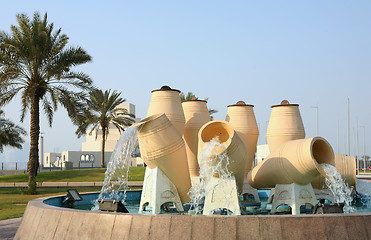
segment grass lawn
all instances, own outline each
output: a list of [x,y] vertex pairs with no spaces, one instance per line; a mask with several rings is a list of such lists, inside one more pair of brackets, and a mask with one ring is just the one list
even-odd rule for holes
[[[38,173],[37,178],[37,182],[104,182],[106,168],[94,168],[92,169],[79,169],[59,171],[43,172]],[[131,167],[129,174],[129,181],[143,181],[145,171],[145,167]],[[23,174],[4,176],[0,176],[0,182],[28,182],[28,173]]]
[[[28,202],[33,199],[48,196],[66,194],[67,189],[72,189],[70,188],[38,188],[37,190],[38,194],[34,195],[28,195],[23,193],[21,188],[0,188],[0,220],[3,220],[12,218],[21,217],[23,214]],[[44,172],[38,173],[37,178],[37,182],[103,182],[106,169],[94,168],[96,169],[82,169],[58,171]],[[131,167],[129,174],[129,181],[143,181],[145,171],[145,167]],[[0,176],[0,182],[28,182],[28,173],[24,174],[4,176]],[[78,188],[78,192],[95,192],[100,191],[101,187],[91,187],[87,188]]]
[[[71,188],[38,188],[38,194],[34,195],[28,195],[22,193],[22,189],[18,188],[4,188],[0,190],[0,220],[3,220],[13,218],[22,217],[28,202],[33,199],[48,196],[66,194],[67,189]],[[100,187],[93,187],[89,188],[78,188],[78,192],[95,192],[100,191]]]

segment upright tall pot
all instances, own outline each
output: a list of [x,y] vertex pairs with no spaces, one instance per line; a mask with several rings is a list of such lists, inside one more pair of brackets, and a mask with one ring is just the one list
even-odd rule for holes
[[197,158],[198,150],[198,133],[201,127],[206,123],[210,121],[210,117],[207,106],[207,101],[201,100],[191,100],[187,101],[183,101],[182,105],[186,121],[183,136],[185,143],[187,155],[188,163],[190,174],[190,176],[199,176],[199,166]]
[[175,127],[181,136],[183,134],[185,122],[185,118],[179,94],[180,92],[179,90],[173,89],[167,86],[164,86],[157,90],[153,90],[149,106],[147,113],[147,117],[157,114],[164,113],[170,121]]
[[159,167],[176,187],[182,203],[186,203],[190,200],[187,194],[191,186],[191,184],[186,153],[185,144],[178,132],[166,116],[165,114],[158,114],[142,120],[138,125],[138,141],[142,159],[147,165],[147,167],[151,169]]
[[[229,166],[223,166],[235,177],[238,190],[240,192],[242,191],[247,155],[247,151],[245,146],[243,142],[234,129],[230,126],[228,122],[220,120],[215,120],[207,123],[200,129],[199,134],[198,160],[200,165],[201,164],[216,166],[220,162],[217,162],[219,158],[214,158],[215,155],[220,154],[226,153],[229,159]],[[218,135],[220,143],[225,143],[226,148],[220,149],[213,149],[210,156],[211,161],[205,163],[201,163],[201,156],[203,148],[206,143],[210,141]],[[214,177],[220,177],[217,172]]]
[[298,104],[290,104],[285,100],[279,105],[275,105],[271,106],[272,110],[268,126],[266,135],[269,148],[271,154],[278,147],[283,143],[292,140],[301,139],[305,139],[305,132],[302,120],[300,113]]
[[228,106],[226,121],[232,126],[246,146],[248,156],[245,171],[245,178],[250,170],[251,170],[253,161],[255,156],[256,148],[259,132],[256,120],[253,109],[254,105],[248,105],[241,101],[236,104]]

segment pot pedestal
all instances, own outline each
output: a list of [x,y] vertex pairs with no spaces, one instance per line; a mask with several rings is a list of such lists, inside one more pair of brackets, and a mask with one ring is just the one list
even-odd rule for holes
[[295,183],[291,184],[276,184],[274,194],[272,205],[271,213],[275,213],[280,205],[285,205],[290,206],[292,211],[292,215],[300,215],[300,206],[308,203],[314,206],[318,203],[312,187],[310,183],[306,185],[299,185]]
[[254,197],[254,199],[256,203],[260,203],[260,197],[259,197],[257,189],[254,188],[249,185],[251,184],[249,184],[247,179],[245,179],[244,182],[243,186],[242,195],[248,194],[249,195],[253,195]]
[[236,181],[234,175],[230,179],[226,179],[218,178],[213,177],[209,179],[207,179],[207,183],[209,186],[210,191],[206,195],[204,204],[203,215],[212,215],[214,210],[219,209],[228,209],[231,213],[231,215],[241,215],[239,200],[239,195],[237,189]]
[[331,201],[333,203],[335,203],[335,199],[333,193],[328,189],[314,189],[314,192],[317,199],[323,199]]
[[193,187],[197,186],[200,182],[200,180],[199,176],[191,176],[190,179],[191,177],[191,181],[192,187]]
[[160,214],[161,206],[165,203],[173,202],[176,207],[177,211],[184,211],[178,192],[175,186],[162,171],[162,170],[157,167],[153,169],[149,169],[147,166],[145,173],[142,194],[141,198],[139,211],[141,212],[145,210],[145,206],[147,205],[152,208],[152,214]]

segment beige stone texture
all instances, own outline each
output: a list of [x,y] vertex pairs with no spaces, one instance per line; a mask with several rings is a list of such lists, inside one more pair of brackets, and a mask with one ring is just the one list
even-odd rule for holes
[[153,169],[157,167],[161,169],[162,171],[176,187],[179,195],[183,204],[188,202],[190,200],[187,194],[191,186],[191,182],[189,172],[185,146],[184,140],[166,116],[165,114],[158,114],[142,120],[138,125],[138,140],[142,158],[147,165],[148,168]]
[[72,219],[73,213],[73,211],[62,211],[61,215],[58,222],[56,231],[55,232],[53,240],[54,239],[65,239],[66,236],[68,231],[68,228]]
[[370,239],[371,227],[371,213],[334,214],[289,216],[285,215],[274,216],[270,215],[248,216],[207,216],[157,215],[114,213],[101,213],[61,208],[48,205],[43,202],[46,198],[42,198],[29,201],[21,224],[14,239],[53,239],[57,240],[62,239],[162,239],[245,239],[333,239],[337,240],[348,239]]
[[151,222],[152,216],[148,215],[133,215],[131,228],[130,229],[129,239],[138,240],[144,240],[149,239],[149,233]]
[[214,217],[193,216],[192,231],[192,239],[195,240],[203,239],[204,240],[210,240],[214,239]]
[[206,123],[210,121],[210,116],[208,112],[207,103],[206,101],[198,100],[191,100],[189,101],[183,101],[182,105],[185,117],[185,122],[186,120],[183,136],[186,146],[187,157],[190,174],[191,177],[195,176],[199,176],[199,167],[197,158],[198,150],[198,133],[201,127]]
[[164,215],[160,215],[155,217],[157,218],[153,221],[151,221],[150,231],[149,236],[150,239],[155,240],[167,240],[169,239],[170,229],[171,217],[169,216]]
[[222,240],[227,239],[236,239],[236,237],[237,217],[227,216],[216,216],[214,220],[214,239],[218,239]]
[[280,221],[282,217],[280,216],[258,216],[259,222],[260,239],[279,240],[283,239],[282,234],[281,222]]
[[116,217],[112,231],[111,238],[112,239],[120,239],[125,240],[129,239],[130,229],[131,229],[132,221],[133,216],[129,214],[117,214]]
[[227,112],[226,121],[232,126],[239,136],[244,143],[247,150],[248,155],[247,160],[245,171],[245,178],[250,170],[251,170],[253,161],[255,156],[257,141],[259,136],[259,132],[254,112],[253,105],[229,105]]
[[37,230],[35,235],[35,239],[44,240],[42,239],[48,240],[53,239],[55,233],[58,225],[59,220],[61,216],[62,212],[57,210],[51,209],[44,209],[44,213],[38,225]]
[[179,95],[180,91],[173,89],[161,89],[157,90],[153,90],[150,102],[147,113],[147,117],[149,117],[156,114],[160,114],[164,113],[170,121],[174,126],[180,135],[182,135],[184,130],[185,123],[185,119],[180,97]]
[[305,132],[304,127],[300,113],[298,104],[289,104],[287,105],[277,105],[271,106],[272,110],[266,134],[267,140],[269,147],[271,153],[282,144],[288,141],[305,138]]
[[[227,168],[230,173],[235,176],[238,190],[239,194],[242,192],[244,177],[247,155],[247,151],[245,145],[241,139],[228,122],[221,120],[214,120],[207,123],[200,129],[199,134],[198,160],[200,165],[200,157],[202,153],[202,150],[206,142],[209,142],[218,135],[220,143],[224,143],[227,147],[224,149],[213,149],[213,153],[209,156],[212,160],[211,163],[205,161],[204,165],[205,164],[213,164],[214,166],[218,164],[217,159],[213,157],[218,154],[222,154],[225,152],[229,158],[229,166],[220,166],[223,168]],[[219,177],[216,173],[215,177]]]
[[255,216],[240,216],[242,217],[237,217],[237,221],[236,225],[237,231],[237,239],[247,239],[256,240],[260,239],[259,230],[259,218]]
[[296,239],[304,239],[308,240],[313,239],[313,240],[322,239],[326,239],[324,227],[325,224],[321,216],[317,216],[313,217],[306,216],[299,218],[280,218],[281,222],[282,232],[283,239],[289,239],[287,240]]
[[286,142],[283,144],[272,153],[262,162],[255,167],[248,175],[248,180],[250,185],[255,188],[274,188],[276,184],[288,184],[295,183],[301,185],[305,185],[314,180],[317,176],[322,175],[327,176],[320,164],[323,163],[334,165],[334,154],[331,146],[324,138],[318,137],[313,138],[294,140]]
[[191,230],[192,222],[192,216],[188,215],[184,215],[182,216],[171,216],[170,233],[170,240],[182,239],[186,240],[191,239],[191,235],[192,229]]

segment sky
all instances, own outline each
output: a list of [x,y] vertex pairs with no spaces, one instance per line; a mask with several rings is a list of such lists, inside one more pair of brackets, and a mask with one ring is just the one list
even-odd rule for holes
[[[363,156],[365,145],[367,154],[371,156],[371,14],[371,1],[316,1],[247,1],[188,0],[184,1],[50,1],[2,1],[0,12],[0,31],[10,32],[10,26],[16,24],[16,14],[25,13],[31,16],[37,11],[43,14],[47,11],[49,21],[69,37],[69,46],[82,46],[93,58],[93,62],[74,68],[89,74],[98,88],[118,90],[127,101],[136,105],[136,117],[145,118],[152,91],[164,85],[186,92],[190,91],[200,98],[208,98],[208,107],[219,111],[214,118],[224,120],[227,112],[227,106],[241,100],[254,105],[255,114],[260,130],[259,143],[266,144],[265,134],[271,111],[270,106],[278,104],[284,99],[299,104],[307,138],[316,136],[318,110],[319,135],[328,140],[336,153],[347,153],[347,134],[348,98],[350,118],[350,154],[357,154],[357,134],[359,154]],[[80,150],[84,137],[78,139],[74,134],[76,127],[71,124],[65,110],[60,108],[55,115],[51,129],[42,113],[41,122],[45,152],[59,152],[69,150]],[[29,140],[28,135],[23,150],[7,148],[0,156],[0,161],[28,161]],[[29,114],[23,123],[19,123],[21,106],[18,98],[3,108],[7,117],[22,126],[29,132]]]

